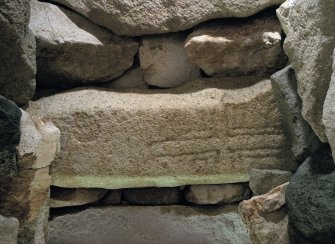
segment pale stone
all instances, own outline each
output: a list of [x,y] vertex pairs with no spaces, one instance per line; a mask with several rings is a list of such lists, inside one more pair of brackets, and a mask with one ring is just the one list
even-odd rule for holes
[[103,85],[103,87],[112,88],[130,88],[147,89],[148,85],[144,82],[143,71],[141,68],[134,68],[127,71],[119,78]]
[[282,129],[280,116],[274,100],[270,80],[253,77],[241,77],[239,78],[230,78],[195,80],[181,87],[162,90],[143,90],[140,94],[128,89],[124,92],[93,88],[75,89],[67,92],[44,98],[30,104],[28,111],[35,116],[41,116],[52,121],[62,131],[61,140],[62,151],[52,164],[53,184],[60,187],[81,188],[89,187],[113,189],[139,187],[169,187],[181,185],[206,184],[222,184],[248,181],[250,168],[273,169],[290,169],[291,157],[285,136]]
[[22,114],[20,126],[21,128],[21,134],[20,143],[18,147],[17,146],[18,164],[19,166],[27,169],[32,168],[32,169],[43,168],[49,166],[56,156],[60,149],[60,130],[54,126],[51,122],[43,121],[40,117],[33,120],[29,114],[22,110]]
[[276,9],[276,13],[279,20],[280,20],[281,26],[283,30],[283,32],[287,35],[289,28],[290,23],[289,22],[288,18],[289,16],[290,8],[295,4],[293,3],[297,0],[287,0],[282,4],[281,4],[279,8]]
[[36,67],[36,41],[28,26],[30,15],[30,1],[24,0],[1,0],[0,5],[0,28],[1,32],[0,39],[0,58],[1,62],[0,69],[0,94],[14,101],[19,105],[27,104],[34,94],[36,83],[35,79]]
[[19,226],[19,221],[15,218],[8,218],[0,215],[0,243],[5,244],[17,244],[17,238]]
[[264,194],[268,192],[278,186],[284,183],[289,181],[293,174],[289,171],[279,170],[270,170],[252,169],[250,173],[250,177],[249,184],[250,188],[254,194],[259,195]]
[[289,183],[284,184],[279,186],[274,189],[266,194],[254,197],[249,200],[245,200],[239,204],[239,212],[243,220],[248,228],[252,243],[257,244],[289,244],[288,230],[288,222],[287,211],[285,205],[285,190],[288,184]]
[[335,1],[331,0],[298,0],[292,2],[287,19],[283,24],[287,21],[289,22],[287,36],[284,43],[284,49],[290,60],[290,62],[295,71],[298,82],[298,92],[302,99],[302,113],[304,118],[310,125],[322,142],[327,142],[324,126],[322,122],[323,106],[331,78],[332,70],[332,55],[335,43],[335,25],[333,24],[335,21]]
[[121,204],[122,192],[121,190],[110,190],[106,195],[100,202],[101,203],[104,205],[119,205]]
[[95,25],[83,17],[78,14],[58,6],[49,3],[34,1],[31,2],[32,8],[32,14],[29,27],[30,26],[37,39],[37,56],[38,74],[37,72],[38,85],[44,87],[69,87],[84,83],[99,83],[109,81],[119,76],[126,70],[132,66],[134,56],[138,49],[138,43],[128,38],[122,38],[117,36],[105,29]]
[[236,20],[228,22],[224,20],[217,21],[204,24],[196,28],[188,37],[185,44],[185,48],[190,61],[197,65],[209,76],[214,76],[218,77],[225,76],[262,75],[271,74],[285,66],[287,59],[282,48],[282,41],[280,24],[274,15],[268,14],[258,16],[248,19]]
[[236,202],[244,200],[248,198],[250,194],[250,190],[246,185],[242,184],[226,184],[222,185],[194,185],[190,186],[186,194],[186,198],[188,202],[192,202],[193,203],[202,205],[207,204],[224,204]]
[[83,205],[96,202],[103,198],[106,194],[109,191],[104,189],[80,188],[65,188],[53,187],[51,190],[50,207],[52,208],[56,208]]
[[145,82],[150,85],[166,88],[178,86],[200,75],[200,69],[198,68],[190,62],[185,51],[184,46],[185,37],[181,34],[171,34],[167,36],[152,36],[143,38],[140,46],[139,53],[141,68],[142,68]]
[[282,116],[283,125],[289,141],[292,147],[292,151],[296,161],[300,163],[304,161],[311,153],[315,152],[320,145],[321,144],[319,140],[308,123],[304,119],[301,114],[302,102],[297,89],[297,82],[294,71],[290,65],[282,70],[276,73],[271,76],[272,85],[274,92],[276,103],[277,101],[278,108]]
[[58,216],[52,219],[49,226],[49,233],[48,244],[54,244],[65,243],[78,244],[107,243],[151,244],[162,243],[171,244],[175,243],[192,244],[251,244],[246,228],[238,214],[235,206],[232,206],[210,210],[195,208],[184,206],[157,206],[153,207],[147,206],[143,207],[135,206],[121,207],[113,206],[101,208],[90,208],[80,212]]
[[187,29],[192,27],[207,20],[220,18],[235,17],[245,17],[250,16],[268,7],[281,4],[285,0],[256,0],[252,1],[248,0],[169,0],[102,0],[91,1],[73,0],[53,0],[51,1],[63,4],[82,14],[98,24],[108,28],[118,35],[127,35],[136,36],[140,35],[173,32]]
[[333,72],[330,84],[324,105],[323,117],[322,119],[325,126],[327,138],[332,149],[333,154],[333,158],[335,158],[335,50],[334,48],[333,63]]
[[124,189],[122,192],[123,200],[130,204],[149,205],[169,205],[176,204],[180,203],[181,199],[181,192],[179,188],[180,187],[158,188],[154,188],[148,187],[150,188],[136,188]]

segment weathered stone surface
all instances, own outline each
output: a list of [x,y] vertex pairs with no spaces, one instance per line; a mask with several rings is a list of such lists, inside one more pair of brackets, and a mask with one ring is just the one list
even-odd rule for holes
[[197,28],[188,37],[185,44],[185,49],[190,60],[201,68],[207,75],[216,77],[225,76],[258,75],[262,75],[271,74],[285,66],[287,59],[282,48],[282,41],[280,25],[274,14],[267,13],[250,19],[234,20],[227,22],[227,20],[220,20],[204,24]]
[[7,216],[12,216],[18,219],[20,223],[18,239],[18,243],[26,244],[27,243],[45,243],[45,237],[47,230],[49,206],[48,208],[49,192],[49,188],[51,181],[48,168],[36,169],[38,170],[26,169],[21,169],[17,177],[9,177],[0,179],[0,213]]
[[19,166],[27,169],[31,168],[32,169],[43,168],[49,166],[56,156],[60,149],[60,130],[56,127],[50,122],[44,121],[40,118],[32,119],[29,114],[22,110],[22,114],[20,126],[21,128],[21,137],[19,146],[17,147],[18,161]]
[[297,82],[294,70],[289,66],[271,76],[272,84],[276,101],[282,118],[284,128],[292,147],[292,151],[296,161],[303,162],[307,156],[316,151],[320,144],[319,140],[308,123],[304,119],[301,114],[302,104],[301,98],[299,96],[297,88]]
[[127,71],[119,78],[103,85],[103,87],[112,88],[130,88],[147,89],[148,87],[144,80],[143,74],[143,70],[140,68],[134,68]]
[[40,2],[32,0],[32,15],[29,27],[31,28],[37,39],[37,56],[38,74],[37,72],[38,85],[44,87],[70,87],[78,84],[109,81],[121,75],[124,71],[132,66],[134,56],[138,49],[138,43],[128,38],[122,38],[115,35],[109,31],[95,25],[83,17],[73,12],[52,4]]
[[0,95],[0,177],[5,176],[12,176],[17,173],[16,158],[15,148],[19,144],[20,140],[20,125],[21,111],[17,105],[13,102]]
[[36,46],[35,39],[28,27],[30,12],[29,1],[23,0],[2,0],[0,3],[0,27],[1,31],[0,42],[0,58],[1,62],[0,69],[0,94],[14,101],[20,105],[26,104],[31,99],[34,94],[35,88],[36,58],[35,59]]
[[249,244],[250,241],[244,225],[237,213],[236,207],[227,207],[214,210],[208,210],[183,206],[143,207],[134,206],[128,207],[119,207],[114,206],[102,208],[93,208],[87,209],[81,212],[55,217],[50,222],[48,244],[71,243],[71,244],[112,243],[130,243],[134,244],[155,243],[162,243],[171,244],[175,243],[196,244],[208,243],[215,244]]
[[312,158],[308,158],[299,168],[292,178],[286,192],[286,199],[289,217],[289,223],[298,236],[305,241],[300,243],[333,243],[335,239],[335,200],[335,166],[329,148],[325,149],[320,149]]
[[101,188],[164,187],[198,184],[222,184],[248,181],[250,168],[270,168],[287,169],[291,167],[289,149],[281,127],[280,118],[273,95],[270,81],[251,77],[196,80],[178,88],[161,90],[143,90],[140,94],[127,89],[127,93],[105,89],[77,89],[45,98],[32,102],[28,110],[31,114],[49,119],[62,131],[61,140],[62,151],[52,165],[53,184],[62,187],[92,187]]
[[0,243],[7,244],[17,244],[17,238],[19,226],[19,221],[15,218],[10,218],[4,217],[0,215]]
[[110,190],[106,195],[100,202],[101,204],[106,205],[120,205],[121,203],[122,195],[122,191],[120,190]]
[[115,33],[121,35],[129,35],[134,36],[148,34],[152,34],[174,32],[187,29],[207,20],[212,19],[228,17],[243,17],[250,16],[268,7],[281,4],[285,0],[258,0],[254,1],[244,0],[185,0],[176,1],[172,0],[137,0],[127,1],[123,0],[111,1],[100,0],[96,1],[66,0],[51,0],[67,6],[82,14],[100,25],[107,27]]
[[281,26],[285,34],[287,35],[289,27],[290,24],[288,19],[289,15],[290,9],[294,4],[294,2],[297,0],[287,0],[282,4],[281,4],[279,8],[276,9],[276,13],[279,20],[280,20]]
[[325,128],[322,122],[323,106],[331,78],[332,70],[332,55],[335,43],[335,24],[334,26],[335,18],[334,12],[335,10],[335,1],[331,0],[295,0],[291,5],[287,19],[281,24],[286,25],[286,20],[289,24],[287,26],[288,30],[284,45],[284,49],[289,58],[293,68],[295,70],[298,82],[298,91],[302,99],[302,113],[307,122],[309,123],[322,142],[326,142]]
[[144,77],[144,80],[147,84],[165,88],[178,86],[200,75],[200,69],[190,62],[185,51],[184,46],[185,37],[181,34],[171,34],[167,36],[152,36],[143,38],[141,44],[139,51],[140,62]]
[[335,158],[335,50],[334,48],[333,63],[333,72],[332,77],[329,88],[327,94],[323,109],[323,116],[322,120],[324,125],[325,125],[326,135],[333,152],[333,158]]
[[179,188],[180,187],[158,188],[154,188],[151,187],[147,188],[136,188],[124,189],[122,192],[123,200],[130,204],[149,205],[169,205],[176,204],[180,203],[181,199],[181,192]]
[[288,222],[287,211],[285,205],[285,191],[288,183],[279,186],[274,189],[266,194],[254,197],[249,200],[242,201],[239,205],[239,212],[244,222],[247,226],[251,239],[252,243],[257,244],[289,244],[288,229]]
[[52,187],[51,190],[50,208],[56,208],[83,205],[99,201],[101,199],[105,196],[108,191],[108,190],[103,189],[81,188],[66,188]]
[[284,183],[289,181],[293,174],[289,171],[279,170],[267,170],[253,169],[250,171],[250,175],[249,186],[253,193],[259,195],[264,194],[268,192],[274,188]]
[[207,204],[216,204],[231,203],[241,201],[249,198],[250,194],[250,190],[246,185],[242,184],[224,184],[222,185],[193,185],[189,187],[186,193],[186,197],[187,201],[193,203],[202,205]]

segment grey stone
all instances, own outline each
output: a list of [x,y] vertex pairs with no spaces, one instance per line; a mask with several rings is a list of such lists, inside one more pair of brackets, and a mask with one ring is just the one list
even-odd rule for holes
[[289,58],[291,64],[296,73],[298,84],[298,92],[302,99],[302,112],[303,116],[323,143],[327,141],[324,126],[322,122],[323,106],[331,78],[332,70],[332,55],[335,43],[335,25],[333,24],[335,21],[335,1],[331,0],[296,0],[290,5],[288,17],[281,23],[287,26],[288,30],[284,45],[284,49]]
[[87,17],[98,24],[108,28],[118,35],[125,35],[136,36],[140,35],[173,32],[187,29],[207,20],[220,18],[235,17],[243,17],[250,16],[268,7],[281,4],[285,0],[259,0],[255,1],[245,0],[177,0],[106,0],[87,1],[77,0],[51,0],[67,6]]
[[151,244],[156,244],[160,243],[169,244],[181,243],[186,244],[202,244],[206,243],[215,244],[251,244],[245,226],[237,213],[237,208],[232,206],[211,210],[181,206],[157,206],[153,207],[147,206],[124,206],[120,207],[114,206],[101,208],[92,208],[79,212],[55,217],[50,221],[48,244],[71,244],[112,243]]
[[220,20],[203,24],[196,28],[188,37],[185,43],[185,48],[188,56],[191,61],[198,66],[209,76],[214,77],[253,75],[264,76],[271,74],[285,66],[287,59],[282,47],[282,31],[279,23],[274,14],[270,11],[269,13],[265,13],[248,19],[236,20]]
[[17,240],[19,225],[19,221],[15,218],[8,218],[0,215],[0,243],[3,244],[17,244]]
[[249,198],[250,194],[250,190],[245,184],[241,184],[235,183],[237,184],[210,185],[193,185],[189,187],[186,193],[186,200],[189,202],[202,205],[207,204],[225,204],[229,203],[238,202]]
[[34,0],[31,2],[32,10],[32,14],[29,26],[32,30],[37,40],[37,63],[38,67],[37,80],[39,87],[60,87],[65,88],[86,83],[100,83],[108,81],[120,76],[123,72],[132,66],[134,57],[138,49],[138,42],[128,38],[118,37],[111,32],[103,28],[92,23],[80,15],[66,9],[49,3]]
[[144,80],[143,71],[141,68],[132,68],[124,73],[122,76],[114,80],[109,83],[104,84],[103,87],[119,89],[117,88],[130,88],[147,89],[148,87]]
[[284,183],[289,181],[293,174],[289,171],[279,170],[270,170],[252,169],[250,172],[250,176],[249,185],[253,193],[257,194],[258,195],[264,194],[268,192],[274,188]]
[[171,34],[164,36],[155,36],[145,37],[142,39],[139,51],[140,64],[143,71],[144,80],[147,84],[159,87],[166,88],[175,87],[187,82],[196,77],[200,76],[200,69],[191,63],[187,56],[184,48],[184,44],[186,37],[182,34]]
[[286,200],[288,211],[290,225],[299,238],[306,241],[300,243],[334,243],[335,237],[335,180],[335,167],[330,150],[326,144],[324,148],[321,149],[303,163],[291,179],[290,183],[286,191]]
[[20,139],[20,127],[21,111],[17,105],[13,102],[0,95],[0,177],[5,176],[12,176],[17,173],[16,156],[16,146],[19,145]]
[[291,143],[293,155],[295,156],[295,160],[299,162],[303,162],[305,158],[317,149],[320,144],[319,140],[310,126],[302,116],[301,110],[302,108],[302,102],[298,93],[297,82],[294,70],[289,66],[272,75],[271,78],[275,99],[278,105],[279,110],[282,116],[282,122],[289,140],[289,143]]
[[181,199],[181,192],[179,188],[180,187],[160,188],[156,188],[153,187],[149,188],[136,188],[124,189],[122,192],[123,200],[130,204],[149,205],[169,205],[176,204],[180,203]]
[[0,42],[0,58],[1,62],[0,69],[0,94],[14,101],[19,105],[27,104],[29,100],[33,97],[35,89],[36,58],[35,54],[36,50],[36,46],[35,39],[28,27],[30,12],[29,1],[25,0],[2,0],[0,3],[0,27],[1,31]]

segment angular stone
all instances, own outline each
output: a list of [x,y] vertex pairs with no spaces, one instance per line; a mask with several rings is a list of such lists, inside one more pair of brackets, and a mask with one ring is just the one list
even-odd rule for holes
[[19,226],[19,221],[15,218],[10,218],[4,217],[0,215],[0,243],[7,244],[17,244],[17,238]]
[[302,102],[297,89],[297,82],[294,70],[289,66],[272,75],[271,79],[275,97],[282,119],[284,128],[292,147],[292,151],[296,161],[303,162],[307,156],[316,151],[321,144],[319,140],[308,123],[304,119],[301,114]]
[[199,68],[192,64],[187,57],[184,46],[185,37],[181,34],[171,34],[167,36],[152,36],[143,38],[141,44],[139,51],[140,62],[144,77],[145,82],[150,85],[166,88],[178,86],[200,75],[200,71]]
[[224,204],[236,202],[244,200],[250,197],[250,190],[246,185],[242,184],[225,184],[223,185],[191,185],[186,193],[186,197],[187,201],[193,203],[202,205],[207,204]]
[[290,24],[288,19],[290,10],[296,0],[287,0],[282,4],[281,4],[279,8],[276,9],[276,13],[279,20],[280,20],[281,26],[283,30],[283,32],[287,35],[289,28],[289,26]]
[[259,195],[264,194],[268,192],[278,186],[284,183],[289,181],[293,174],[289,171],[279,170],[268,170],[252,169],[250,172],[250,177],[249,184],[250,188],[254,194]]
[[147,89],[148,85],[144,82],[143,71],[141,68],[134,68],[127,71],[119,78],[109,83],[104,84],[103,87],[112,88],[130,88]]
[[[287,37],[284,43],[284,49],[290,60],[290,62],[295,71],[298,82],[298,91],[302,99],[302,112],[303,116],[313,129],[322,142],[326,142],[325,128],[322,122],[323,106],[331,78],[332,70],[332,55],[335,43],[335,24],[334,26],[335,18],[334,12],[335,10],[335,1],[331,0],[297,0],[292,3],[286,20],[282,24],[288,27]],[[290,23],[287,26],[286,22]]]
[[268,7],[281,4],[285,0],[259,0],[255,1],[245,0],[203,0],[199,1],[189,0],[130,0],[120,0],[110,1],[102,0],[92,1],[70,0],[53,0],[51,1],[63,4],[82,14],[98,24],[108,28],[118,35],[127,35],[136,36],[140,35],[173,32],[187,29],[207,20],[220,18],[233,17],[243,17],[250,16]]
[[248,228],[252,243],[257,244],[289,244],[288,229],[288,222],[287,211],[285,205],[285,191],[288,183],[279,186],[274,189],[266,194],[254,197],[249,200],[245,200],[239,204],[239,212],[243,220]]
[[335,167],[328,144],[324,146],[327,148],[322,148],[311,157],[313,158],[308,158],[299,168],[292,178],[286,192],[286,199],[290,225],[296,234],[304,241],[299,243],[333,243],[335,239],[335,200]]
[[83,205],[99,201],[101,199],[105,196],[108,191],[109,190],[101,189],[97,189],[87,188],[89,189],[81,188],[66,188],[52,187],[51,190],[50,208],[56,208]]
[[85,18],[73,12],[53,4],[40,2],[32,0],[32,15],[29,27],[31,28],[37,39],[37,45],[38,85],[44,87],[69,87],[85,83],[99,83],[109,81],[121,75],[124,71],[132,66],[134,56],[138,49],[138,43],[128,38],[122,38],[115,35],[109,31],[93,24]]
[[49,194],[49,189],[51,181],[48,168],[49,167],[35,170],[29,169],[21,169],[16,177],[0,178],[0,214],[17,218],[20,222],[18,239],[18,243],[22,244],[31,243],[45,243],[45,238],[47,230],[49,207],[48,208]]
[[290,169],[291,157],[285,136],[281,127],[280,117],[274,100],[270,81],[252,77],[196,80],[176,89],[154,90],[144,90],[140,93],[115,91],[106,89],[77,89],[41,99],[31,103],[28,111],[35,116],[40,116],[50,120],[62,131],[61,140],[62,151],[52,164],[53,185],[71,188],[90,187],[111,189],[141,187],[169,187],[181,185],[206,184],[222,184],[248,181],[250,168],[273,169]]
[[20,140],[20,127],[21,111],[17,105],[13,102],[0,95],[0,177],[5,176],[14,176],[17,172],[16,157],[15,148],[19,144]]
[[22,114],[20,126],[21,128],[21,137],[19,146],[17,147],[18,161],[18,166],[28,169],[33,169],[48,167],[55,158],[57,154],[60,150],[60,130],[56,127],[50,122],[45,122],[40,118],[32,119],[29,114],[22,110]]
[[2,0],[0,3],[0,28],[1,32],[0,41],[0,58],[1,62],[0,69],[0,94],[14,101],[20,105],[26,104],[33,97],[36,83],[35,81],[36,65],[36,44],[35,39],[28,27],[30,12],[29,1],[23,0]]
[[106,195],[100,202],[101,203],[104,205],[119,205],[121,204],[122,192],[121,190],[110,190]]
[[124,189],[122,192],[123,200],[130,204],[149,205],[169,205],[176,204],[180,203],[181,199],[181,192],[179,188],[180,187],[171,187],[167,188],[136,188]]
[[185,48],[190,61],[197,65],[209,76],[224,77],[224,76],[265,75],[271,74],[285,66],[287,59],[282,48],[282,41],[280,25],[274,14],[269,13],[248,19],[236,20],[227,22],[227,20],[221,20],[204,24],[196,28],[188,37],[185,44]]
[[329,88],[327,94],[323,109],[323,116],[322,121],[325,126],[326,134],[327,138],[332,149],[333,154],[333,158],[335,158],[335,105],[334,107],[335,101],[335,50],[334,48],[333,61],[333,72],[332,77]]
[[80,212],[54,217],[50,222],[48,244],[71,243],[79,243],[83,244],[100,243],[130,243],[134,244],[147,243],[174,243],[197,244],[205,243],[218,244],[234,244],[238,243],[249,244],[250,242],[245,226],[237,213],[237,208],[232,206],[210,210],[195,208],[184,206],[157,206],[153,207],[147,206],[143,207],[135,206],[121,207],[111,206],[113,207],[95,208],[90,208]]

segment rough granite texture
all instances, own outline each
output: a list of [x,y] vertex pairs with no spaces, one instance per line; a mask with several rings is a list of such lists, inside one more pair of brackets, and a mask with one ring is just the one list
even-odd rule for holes
[[0,243],[3,244],[17,244],[17,238],[19,226],[19,221],[15,218],[8,218],[0,215]]

